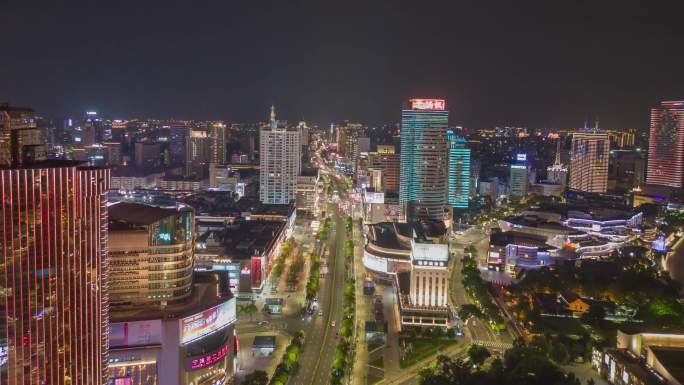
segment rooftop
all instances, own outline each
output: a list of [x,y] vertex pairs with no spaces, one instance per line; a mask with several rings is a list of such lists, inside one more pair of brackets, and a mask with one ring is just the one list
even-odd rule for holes
[[109,220],[115,222],[122,222],[134,225],[150,225],[164,218],[171,216],[176,215],[180,212],[186,211],[190,211],[189,207],[178,210],[142,204],[125,202],[120,202],[112,204],[108,208],[108,212]]
[[153,305],[147,304],[143,306],[123,307],[111,306],[109,313],[111,322],[136,321],[142,320],[165,319],[178,319],[193,315],[210,308],[216,306],[229,300],[233,296],[223,297],[219,297],[218,282],[218,274],[206,272],[199,273],[195,272],[193,276],[194,282],[191,295],[179,302],[170,304],[163,308],[157,305]]
[[275,348],[276,346],[276,336],[274,335],[258,335],[254,337],[253,343],[253,347],[256,348]]
[[654,355],[671,376],[681,383],[684,383],[684,349],[680,348],[658,347],[652,345],[651,349]]

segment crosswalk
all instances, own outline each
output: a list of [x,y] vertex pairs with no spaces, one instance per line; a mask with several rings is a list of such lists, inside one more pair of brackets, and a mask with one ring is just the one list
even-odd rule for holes
[[504,342],[496,341],[476,340],[472,340],[472,343],[475,344],[483,346],[487,348],[490,348],[500,350],[506,350],[512,348],[512,344]]

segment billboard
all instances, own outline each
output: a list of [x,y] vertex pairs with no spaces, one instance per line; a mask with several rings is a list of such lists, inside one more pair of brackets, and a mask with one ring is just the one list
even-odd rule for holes
[[161,344],[162,338],[161,331],[162,329],[161,320],[147,320],[145,321],[121,322],[111,323],[109,333],[110,347],[120,347],[143,346],[148,345]]
[[236,298],[231,298],[230,300],[191,316],[184,318],[180,320],[180,343],[183,345],[193,341],[221,329],[230,324],[236,321]]
[[388,273],[387,260],[386,258],[381,258],[371,254],[364,250],[363,262],[364,266],[368,269],[377,272]]
[[522,153],[518,153],[517,155],[516,153],[516,160],[519,161],[527,161],[527,157],[526,154]]
[[365,191],[364,198],[365,202],[369,204],[383,204],[384,202],[384,193],[382,192],[377,192]]
[[193,357],[189,357],[185,359],[185,364],[186,370],[191,371],[201,369],[215,364],[221,361],[226,357],[230,355],[231,342],[229,338],[226,344],[219,348],[206,354],[199,356]]
[[411,99],[410,102],[411,109],[418,110],[445,110],[445,99]]

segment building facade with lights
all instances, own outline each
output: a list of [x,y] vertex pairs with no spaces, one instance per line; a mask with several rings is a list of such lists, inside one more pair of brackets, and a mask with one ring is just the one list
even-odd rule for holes
[[678,189],[682,188],[682,179],[684,175],[684,101],[662,101],[660,106],[651,109],[650,133],[647,172],[647,184],[668,187]]
[[457,209],[468,209],[469,205],[470,185],[470,160],[471,156],[470,149],[466,148],[466,143],[464,138],[457,136],[451,129],[447,133],[449,146],[448,171],[448,202],[451,207]]
[[607,191],[610,142],[607,134],[599,131],[589,131],[585,132],[573,133],[570,157],[570,179],[569,188],[579,191],[597,193],[604,193]]
[[194,213],[190,207],[166,208],[134,203],[120,202],[109,206],[109,296],[111,305],[128,304],[163,303],[177,301],[190,295],[192,282],[195,231],[194,226]]
[[107,377],[108,284],[107,247],[107,207],[106,195],[109,188],[109,170],[78,166],[78,162],[66,161],[38,161],[0,169],[0,193],[2,197],[2,266],[4,274],[0,275],[0,287],[4,298],[0,306],[0,384],[105,384]]
[[237,363],[238,342],[235,327],[237,318],[235,298],[219,282],[221,275],[212,273],[202,273],[197,275],[191,296],[165,307],[154,306],[113,307],[111,311],[111,323],[109,331],[109,385],[146,385],[151,384],[176,385],[224,385],[232,382]]
[[275,112],[272,108],[271,119],[271,124],[260,129],[260,202],[267,204],[289,204],[296,199],[296,192],[297,178],[300,174],[301,168],[301,156],[300,131],[296,128],[281,127],[275,119]]
[[528,167],[526,154],[516,154],[516,161],[510,165],[509,186],[509,195],[512,197],[523,197],[527,195],[529,184],[529,167]]
[[403,216],[407,218],[421,218],[442,220],[448,218],[447,193],[448,158],[449,150],[447,140],[448,112],[445,108],[445,101],[440,99],[410,99],[409,108],[402,110],[401,132],[400,171],[400,188],[399,201]]

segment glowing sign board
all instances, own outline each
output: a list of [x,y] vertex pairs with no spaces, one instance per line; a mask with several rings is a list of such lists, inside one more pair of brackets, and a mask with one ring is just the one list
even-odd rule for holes
[[162,324],[160,319],[155,320],[151,320],[127,322],[123,322],[111,323],[109,333],[110,347],[121,347],[140,346],[160,344],[162,340]]
[[526,154],[516,154],[516,160],[519,161],[526,161],[527,159]]
[[445,99],[411,99],[410,102],[411,109],[418,110],[445,110]]
[[199,357],[191,357],[186,360],[186,368],[189,370],[195,370],[203,368],[215,364],[219,362],[229,355],[231,345],[229,340],[225,345],[218,349],[212,352],[206,354]]
[[193,341],[221,329],[226,326],[236,321],[236,298],[231,298],[230,300],[211,308],[191,316],[184,318],[180,320],[180,343],[183,345]]

